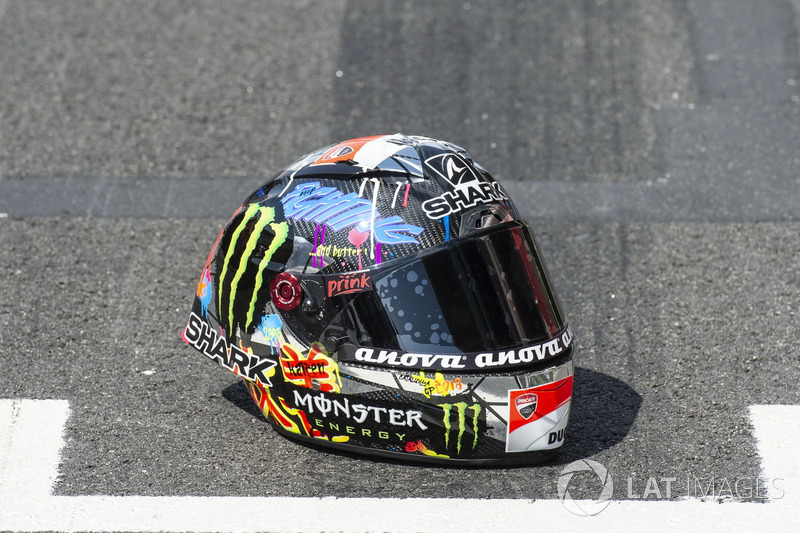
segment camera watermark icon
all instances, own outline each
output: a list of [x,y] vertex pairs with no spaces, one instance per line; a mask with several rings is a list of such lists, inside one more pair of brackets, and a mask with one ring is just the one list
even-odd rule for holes
[[[559,499],[567,510],[579,516],[593,516],[603,511],[610,504],[614,490],[612,477],[603,465],[590,459],[581,459],[568,464],[560,473],[557,485]],[[592,472],[599,478],[602,488],[599,495],[594,499],[584,499],[576,500],[570,495],[569,486],[576,472]]]

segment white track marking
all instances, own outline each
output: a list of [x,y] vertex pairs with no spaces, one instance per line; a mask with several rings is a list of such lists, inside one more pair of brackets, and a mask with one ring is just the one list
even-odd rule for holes
[[44,496],[49,497],[58,474],[59,458],[63,442],[63,432],[69,413],[68,402],[51,400],[0,400],[0,472],[0,517],[8,501],[22,501],[40,498]]
[[750,531],[754,528],[794,532],[800,523],[796,510],[800,500],[800,459],[796,450],[800,437],[800,406],[752,406],[751,415],[765,476],[781,479],[783,492],[767,503],[702,501],[694,499],[659,501],[612,501],[606,510],[590,518],[570,514],[558,500],[535,500],[348,498],[226,497],[53,496],[51,491],[59,468],[59,452],[63,444],[63,429],[69,413],[68,402],[48,400],[0,400],[0,530],[29,531],[285,531],[451,531],[467,532],[596,531]]
[[[763,477],[782,480],[780,487],[784,493],[770,494],[771,498],[780,498],[781,504],[800,506],[800,405],[756,405],[750,407],[750,416],[753,426],[761,461]],[[800,517],[797,522],[800,527]]]

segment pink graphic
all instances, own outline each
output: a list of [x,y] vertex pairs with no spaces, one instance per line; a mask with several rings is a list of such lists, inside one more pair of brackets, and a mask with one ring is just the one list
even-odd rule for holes
[[314,247],[312,253],[312,266],[315,268],[324,268],[324,260],[320,253],[318,257],[318,247],[323,246],[325,241],[325,232],[326,226],[323,224],[320,232],[320,226],[318,225],[316,226],[314,236]]
[[407,184],[405,189],[403,201],[402,205],[403,207],[407,207],[408,196],[411,184]]
[[361,245],[368,239],[369,233],[368,231],[360,231],[354,227],[348,234],[348,239],[350,243],[357,247],[358,253],[359,270],[363,269],[361,254]]

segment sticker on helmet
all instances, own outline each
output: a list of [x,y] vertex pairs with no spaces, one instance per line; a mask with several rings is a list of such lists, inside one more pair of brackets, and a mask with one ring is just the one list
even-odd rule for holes
[[538,396],[534,393],[527,393],[519,396],[515,399],[515,406],[518,412],[525,420],[529,420],[534,413],[536,409],[538,401]]
[[425,163],[427,167],[441,177],[445,179],[454,187],[481,180],[472,166],[459,155],[454,153],[441,153],[426,159]]
[[250,342],[269,345],[273,353],[277,353],[279,345],[282,340],[282,329],[283,325],[280,316],[276,314],[264,314],[261,318],[255,332],[251,337]]
[[294,388],[289,396],[281,399],[286,405],[303,412],[318,435],[325,438],[341,437],[367,439],[391,440],[401,444],[409,438],[420,438],[429,427],[423,418],[423,414],[419,409],[410,408],[406,405],[356,395],[336,394],[328,395],[320,391]]
[[422,172],[418,154],[412,147],[392,136],[379,136],[363,137],[342,142],[331,147],[309,165],[312,166],[327,165],[339,163],[343,163],[369,170],[378,170],[393,171],[415,176],[422,177]]
[[448,379],[440,372],[436,372],[433,377],[427,377],[424,371],[421,371],[417,374],[401,374],[399,379],[420,385],[420,392],[427,398],[434,396],[446,397],[451,395],[460,394],[469,390],[469,385],[465,386],[462,378],[456,377],[452,379]]
[[408,224],[399,216],[382,217],[371,200],[359,197],[355,192],[345,193],[334,187],[322,187],[319,182],[307,182],[299,185],[281,199],[286,218],[306,221],[318,224],[324,224],[334,231],[339,231],[362,223],[365,229],[369,228],[373,231],[375,241],[384,245],[405,244],[418,244],[416,237],[423,232],[424,228]]
[[316,382],[320,390],[328,392],[339,392],[342,384],[337,363],[316,346],[312,346],[308,353],[304,355],[295,347],[285,342],[281,347],[282,354],[280,358],[281,369],[286,380],[296,385],[307,388],[312,388]]
[[210,270],[206,267],[198,284],[196,295],[200,302],[202,315],[207,318],[208,307],[212,298],[211,277]]
[[[260,294],[268,265],[278,251],[287,241],[289,227],[286,221],[277,222],[274,208],[251,203],[240,219],[230,229],[231,237],[219,268],[217,301],[220,325],[224,326],[229,335],[233,334],[237,325],[246,331],[254,325],[255,314],[263,298]],[[243,305],[247,306],[243,317],[235,312],[236,308]],[[250,282],[240,288],[239,284],[246,275]],[[257,250],[259,244],[265,248],[259,257]]]
[[325,278],[326,294],[329,297],[357,293],[369,290],[372,290],[373,286],[371,276],[367,273],[363,273],[336,275]]
[[[443,412],[443,423],[445,431],[445,449],[449,450],[451,446],[455,446],[455,454],[458,455],[462,453],[462,444],[469,446],[474,450],[478,444],[479,440],[479,424],[482,407],[479,403],[468,404],[467,402],[459,402],[454,404],[445,403],[441,405]],[[464,443],[468,428],[473,437]]]
[[344,345],[340,351],[339,357],[341,362],[355,362],[387,367],[430,370],[478,370],[486,368],[523,366],[557,357],[567,352],[572,344],[572,331],[568,326],[560,335],[548,341],[517,349],[489,352],[462,354],[433,354],[413,353],[384,349]]
[[261,383],[267,387],[271,387],[272,383],[269,377],[269,371],[277,365],[276,361],[260,357],[247,350],[236,346],[221,335],[196,313],[192,312],[188,323],[183,332],[184,341],[225,368],[248,380]]
[[411,453],[418,452],[428,456],[445,458],[449,458],[449,456],[442,454],[437,453],[426,446],[420,439],[416,441],[410,441],[406,443],[405,447],[405,451]]
[[564,435],[563,431],[568,422],[572,393],[573,377],[569,376],[554,382],[527,389],[509,390],[508,403],[508,430],[506,444],[506,452],[517,452],[550,449],[560,446]]
[[390,402],[356,395],[326,394],[320,391],[293,389],[291,395],[281,402],[302,413],[319,436],[326,438],[349,436],[375,444],[383,441],[404,443],[404,447],[393,448],[413,453],[418,452],[443,457],[470,456],[480,444],[481,436],[486,431],[485,408],[479,403],[459,402],[438,404],[440,419],[432,418],[432,413],[425,414],[407,404]]
[[423,202],[421,206],[429,218],[436,219],[483,204],[507,201],[508,197],[497,182],[486,181],[479,178],[472,165],[456,153],[442,153],[429,158],[425,161],[427,167],[442,178],[446,179],[453,189]]
[[308,436],[321,437],[320,433],[312,428],[305,413],[298,409],[289,407],[282,398],[273,398],[271,389],[264,387],[263,384],[246,381],[245,385],[252,397],[266,418],[270,419],[278,426],[291,433]]

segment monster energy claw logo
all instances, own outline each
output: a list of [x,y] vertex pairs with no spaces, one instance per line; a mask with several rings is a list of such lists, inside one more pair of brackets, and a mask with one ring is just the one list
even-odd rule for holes
[[443,420],[445,431],[445,447],[449,449],[450,441],[450,435],[453,428],[451,422],[451,414],[454,409],[458,417],[458,430],[456,443],[457,449],[457,454],[461,454],[462,438],[467,428],[467,410],[473,411],[472,424],[473,439],[472,442],[473,451],[477,445],[478,441],[479,430],[478,426],[479,420],[479,415],[482,409],[480,404],[474,404],[470,405],[465,402],[460,402],[453,404],[441,404],[443,411]]
[[[275,222],[275,208],[251,204],[237,225],[231,227],[231,235],[218,276],[219,289],[218,308],[220,323],[227,323],[231,335],[236,324],[234,308],[242,305],[244,301],[239,302],[239,284],[246,275],[248,282],[252,279],[252,294],[245,291],[249,296],[249,304],[246,308],[246,318],[238,320],[245,330],[250,329],[254,321],[259,292],[264,284],[265,270],[278,249],[286,242],[289,231],[287,222]],[[257,254],[256,250],[259,244],[266,246],[260,258]],[[253,274],[253,268],[257,264],[257,271]]]

